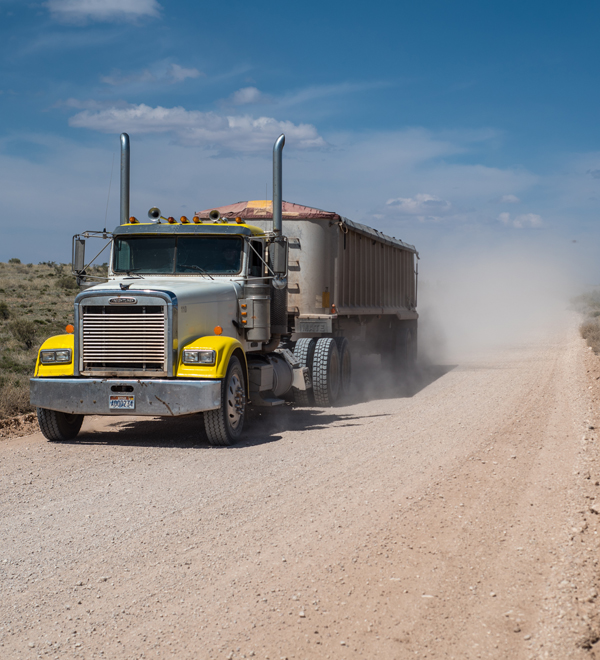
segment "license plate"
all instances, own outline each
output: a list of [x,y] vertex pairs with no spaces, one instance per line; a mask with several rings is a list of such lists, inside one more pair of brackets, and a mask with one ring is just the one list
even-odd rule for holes
[[135,395],[109,395],[109,410],[135,410]]
[[313,321],[297,320],[295,329],[297,333],[326,333],[331,332],[331,322],[328,323],[326,320],[318,321]]

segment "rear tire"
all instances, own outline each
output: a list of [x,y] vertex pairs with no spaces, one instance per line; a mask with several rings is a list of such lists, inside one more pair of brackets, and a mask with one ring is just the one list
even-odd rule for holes
[[316,406],[333,406],[336,402],[339,396],[340,388],[340,365],[339,354],[336,342],[334,338],[329,337],[318,339],[315,349],[312,368],[313,389]]
[[395,370],[404,373],[413,370],[416,364],[417,354],[417,321],[402,321],[397,323],[394,336],[394,349],[392,359],[392,363]]
[[351,365],[351,355],[349,341],[344,337],[337,337],[335,338],[340,358],[340,396],[344,396],[349,394],[351,387],[352,370]]
[[83,423],[84,415],[76,414],[70,414],[42,408],[37,408],[37,414],[38,422],[42,433],[49,441],[66,441],[74,439],[78,434]]
[[204,412],[204,418],[205,430],[210,445],[217,446],[229,446],[238,441],[242,434],[246,410],[246,394],[244,373],[239,359],[233,355],[230,360],[225,377],[221,383],[221,405],[219,409]]
[[[312,374],[312,365],[315,348],[317,341],[315,338],[302,338],[296,341],[294,349],[294,356],[301,366],[309,368],[309,373]],[[293,388],[293,394],[294,400],[299,406],[306,407],[314,405],[313,390],[301,390],[297,388]]]

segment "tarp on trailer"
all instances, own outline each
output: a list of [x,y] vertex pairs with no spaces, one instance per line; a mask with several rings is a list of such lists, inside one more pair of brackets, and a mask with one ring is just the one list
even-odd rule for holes
[[[232,218],[239,217],[245,220],[258,219],[273,219],[272,200],[257,200],[255,201],[244,201],[220,207],[216,207],[204,210],[194,214],[202,219],[208,219],[211,210],[218,210],[223,218]],[[301,218],[314,219],[328,219],[334,221],[339,221],[340,217],[337,213],[309,207],[289,202],[283,201],[283,217],[289,219]]]

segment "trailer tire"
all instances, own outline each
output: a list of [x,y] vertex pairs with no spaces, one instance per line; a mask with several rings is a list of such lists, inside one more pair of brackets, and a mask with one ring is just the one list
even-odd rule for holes
[[412,370],[415,368],[417,362],[418,344],[418,329],[417,320],[410,323],[409,329],[408,346],[407,350],[408,368]]
[[336,337],[335,339],[339,353],[340,373],[340,396],[348,395],[350,391],[351,387],[352,370],[351,365],[351,355],[349,341],[344,337]]
[[[315,338],[302,338],[298,339],[294,347],[294,356],[301,366],[309,368],[309,372],[312,376],[312,365],[315,348],[317,341]],[[303,407],[308,407],[314,405],[314,398],[312,389],[306,390],[301,390],[297,388],[293,388],[293,394],[294,402]]]
[[417,359],[417,321],[400,321],[395,333],[395,344],[392,362],[394,369],[401,372],[412,371],[415,367]]
[[37,417],[41,432],[49,441],[66,441],[74,439],[78,434],[83,423],[84,415],[78,414],[70,414],[42,408],[37,408]]
[[213,446],[230,446],[239,440],[243,431],[246,409],[246,393],[244,373],[239,359],[234,355],[230,359],[225,378],[221,382],[221,407],[216,410],[205,411],[203,415],[206,434],[209,442]]
[[315,349],[313,360],[312,369],[313,390],[316,405],[321,406],[333,406],[336,402],[339,396],[340,388],[340,367],[339,354],[335,338],[328,337],[318,339]]

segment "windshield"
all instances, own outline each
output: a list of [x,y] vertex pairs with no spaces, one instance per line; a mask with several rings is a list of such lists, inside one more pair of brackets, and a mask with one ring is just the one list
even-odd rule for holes
[[183,236],[181,237],[125,237],[115,239],[114,261],[113,272],[156,274],[184,274],[203,273],[220,275],[241,273],[243,243],[240,237],[229,237]]

